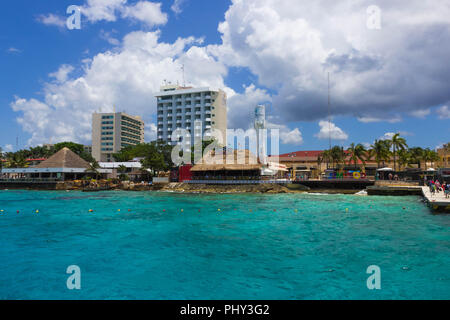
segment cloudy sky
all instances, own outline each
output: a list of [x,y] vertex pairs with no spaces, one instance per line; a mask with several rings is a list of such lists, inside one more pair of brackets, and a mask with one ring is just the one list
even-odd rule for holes
[[[352,142],[370,144],[375,140],[399,131],[412,146],[435,147],[450,140],[450,2],[446,0],[374,1],[336,0],[170,0],[158,2],[129,0],[16,0],[4,3],[0,13],[0,146],[5,150],[14,150],[18,140],[19,148],[68,140],[90,145],[91,115],[94,111],[122,111],[142,116],[146,122],[146,141],[154,140],[156,102],[154,95],[164,81],[182,82],[181,66],[185,64],[186,82],[190,85],[223,88],[228,94],[228,127],[247,129],[252,125],[255,104],[266,103],[269,125],[280,128],[281,152],[327,148],[331,129],[332,142],[346,147]],[[82,14],[80,31],[66,28],[67,9],[71,5],[80,6]],[[327,91],[327,73],[331,78],[331,108],[332,124],[328,124]]]

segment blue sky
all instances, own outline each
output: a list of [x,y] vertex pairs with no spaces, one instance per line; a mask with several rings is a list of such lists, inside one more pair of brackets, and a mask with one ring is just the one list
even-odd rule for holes
[[[152,98],[162,80],[181,81],[180,65],[185,62],[188,84],[226,88],[229,98],[229,127],[247,129],[251,124],[252,110],[257,103],[269,103],[268,114],[270,125],[280,127],[282,142],[280,152],[321,149],[328,147],[327,126],[322,126],[323,134],[319,135],[320,121],[327,120],[327,72],[331,73],[332,82],[333,144],[347,146],[352,142],[370,143],[386,134],[400,131],[410,145],[433,148],[448,141],[450,136],[449,115],[450,85],[448,71],[449,41],[448,3],[438,0],[433,8],[414,0],[404,13],[409,23],[397,17],[398,8],[389,1],[380,1],[383,26],[379,31],[353,27],[367,20],[366,9],[370,3],[362,0],[350,11],[347,6],[330,2],[330,7],[319,8],[302,0],[290,7],[289,1],[256,0],[234,1],[185,0],[180,2],[180,11],[173,10],[174,1],[162,1],[160,6],[150,1],[148,16],[132,10],[138,1],[114,0],[118,6],[108,9],[111,15],[105,18],[101,0],[77,1],[33,1],[17,0],[4,3],[0,12],[0,146],[5,150],[16,149],[16,137],[19,137],[19,148],[68,139],[89,144],[89,120],[80,114],[99,110],[111,110],[113,104],[129,112],[142,115],[148,124],[147,141],[154,137],[155,102]],[[68,15],[64,12],[69,5],[84,6],[81,30],[69,30],[60,24]],[[345,21],[336,25],[326,13],[333,6],[334,19]],[[420,12],[431,11],[426,21]],[[61,78],[49,75],[63,70]],[[53,24],[48,18],[51,14],[57,18]],[[138,73],[146,67],[149,71],[143,74]]]

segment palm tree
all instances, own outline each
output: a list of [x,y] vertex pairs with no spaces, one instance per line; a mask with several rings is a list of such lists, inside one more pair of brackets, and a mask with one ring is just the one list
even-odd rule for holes
[[402,167],[404,168],[409,164],[411,163],[411,154],[409,150],[405,149],[401,150],[399,150],[398,154],[399,158],[398,161],[400,168]]
[[367,151],[365,148],[362,144],[357,144],[356,146],[353,142],[347,150],[347,156],[349,156],[349,164],[354,163],[354,166],[356,169],[358,160],[362,162],[364,166],[367,155]]
[[401,134],[398,133],[394,134],[390,141],[390,143],[393,149],[394,167],[394,171],[396,171],[396,151],[399,150],[403,150],[408,147],[404,138],[400,137],[400,135]]
[[120,165],[117,170],[118,172],[122,174],[126,173],[127,169],[128,168],[124,165]]
[[26,159],[22,154],[18,153],[11,153],[13,154],[9,154],[7,160],[7,167],[10,168],[24,168],[28,167],[28,163]]
[[380,168],[380,163],[386,161],[390,160],[390,142],[387,140],[375,140],[373,144],[372,143],[371,148],[369,152],[369,157],[371,158],[373,157],[377,163],[377,167]]
[[423,159],[425,162],[425,168],[427,171],[427,162],[431,162],[432,167],[433,166],[435,161],[439,161],[440,158],[436,151],[432,150],[431,150],[428,148],[423,151]]
[[424,150],[421,148],[419,147],[409,148],[410,156],[410,163],[418,164],[418,168],[421,168],[421,162],[424,158]]
[[343,149],[343,147],[338,146],[334,146],[330,151],[330,157],[332,161],[333,165],[333,167],[337,167],[341,164],[345,163],[345,153]]
[[321,152],[318,157],[318,161],[317,159],[319,169],[320,171],[321,164],[325,162],[326,162],[327,166],[327,170],[329,167],[329,163],[331,160],[331,155],[330,150],[326,150],[322,152]]
[[96,160],[95,162],[89,163],[89,167],[85,170],[87,173],[94,173],[96,178],[97,181],[100,173],[98,169],[101,168]]

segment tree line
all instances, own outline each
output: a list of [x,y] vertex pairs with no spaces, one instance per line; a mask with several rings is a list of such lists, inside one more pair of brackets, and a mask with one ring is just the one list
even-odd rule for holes
[[47,159],[65,147],[69,148],[71,150],[79,156],[86,161],[90,163],[96,163],[95,159],[94,159],[90,153],[86,152],[83,145],[72,142],[61,142],[63,143],[58,143],[52,146],[41,146],[31,147],[28,149],[19,150],[15,152],[7,152],[3,153],[0,147],[0,154],[1,160],[6,160],[1,162],[5,168],[25,168],[29,166],[28,159],[38,159],[43,158]]
[[[392,160],[394,164],[394,171],[397,171],[397,164],[399,169],[404,168],[412,164],[416,164],[420,169],[423,162],[425,165],[425,169],[427,169],[427,163],[434,163],[441,160],[437,152],[428,148],[414,147],[408,147],[407,143],[405,138],[401,137],[399,133],[395,133],[390,139],[381,139],[375,140],[373,144],[368,148],[361,144],[352,143],[348,149],[344,150],[344,148],[339,146],[335,146],[328,150],[323,151],[318,158],[319,165],[325,163],[333,168],[338,168],[347,164],[352,165],[356,168],[359,161],[364,165],[369,161],[376,161],[378,169],[379,168]],[[450,143],[444,146],[450,153]]]

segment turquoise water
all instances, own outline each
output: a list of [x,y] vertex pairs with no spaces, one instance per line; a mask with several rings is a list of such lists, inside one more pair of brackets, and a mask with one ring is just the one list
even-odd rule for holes
[[[198,195],[140,192],[108,192],[96,193],[66,192],[0,191],[0,242],[0,299],[450,299],[450,215],[433,215],[418,197],[366,197],[347,195],[285,194],[276,195]],[[66,269],[70,264],[81,267],[81,290],[68,290]],[[381,290],[367,290],[368,265],[378,265],[381,269]]]

